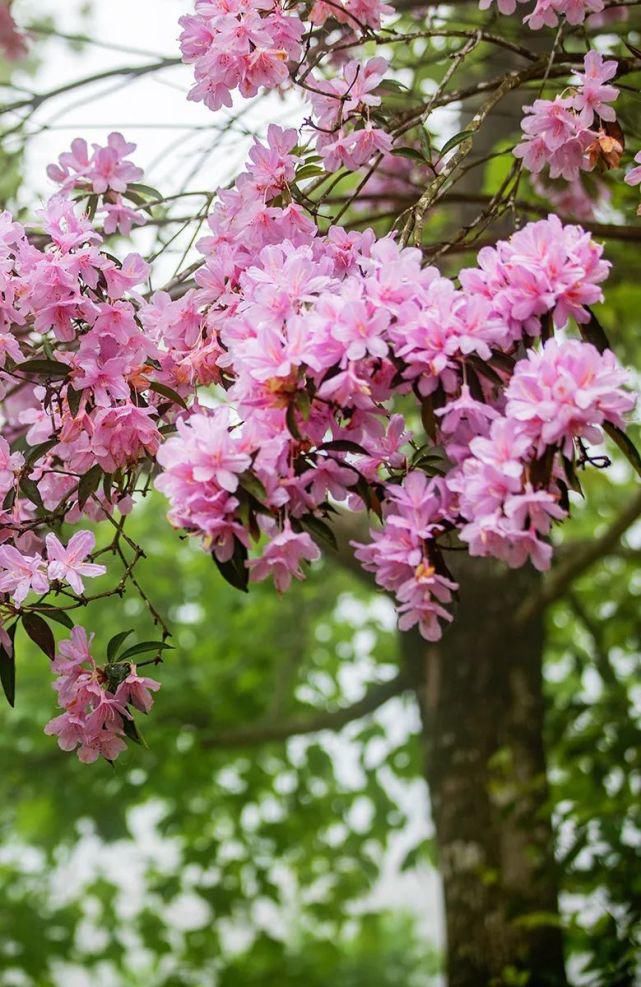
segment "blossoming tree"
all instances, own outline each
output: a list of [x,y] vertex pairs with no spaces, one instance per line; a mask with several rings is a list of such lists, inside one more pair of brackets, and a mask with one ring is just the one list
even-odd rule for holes
[[[542,584],[530,572],[552,567],[554,529],[570,516],[585,471],[610,465],[605,435],[639,474],[641,460],[626,430],[635,406],[633,375],[619,363],[597,315],[611,267],[603,240],[639,241],[634,186],[641,182],[641,140],[630,125],[631,154],[623,137],[641,63],[626,2],[539,0],[523,19],[510,0],[462,25],[456,9],[366,0],[285,4],[268,0],[197,0],[180,18],[181,59],[194,68],[189,98],[216,112],[274,89],[301,105],[299,127],[267,126],[232,185],[217,191],[204,235],[169,282],[159,284],[155,263],[124,244],[153,223],[169,203],[143,183],[133,144],[118,132],[91,146],[79,136],[48,170],[53,194],[40,212],[25,224],[6,211],[0,218],[2,433],[0,440],[0,676],[9,704],[15,701],[15,634],[19,625],[51,660],[60,711],[44,729],[83,761],[115,760],[129,741],[140,742],[139,713],[148,713],[161,682],[141,671],[171,650],[171,628],[141,585],[136,569],[146,550],[129,536],[128,517],[153,486],[166,497],[170,525],[200,543],[224,578],[241,592],[266,579],[283,593],[326,551],[362,573],[395,601],[405,660],[397,682],[381,691],[379,702],[407,687],[416,691],[426,725],[427,769],[445,875],[451,986],[486,983],[564,984],[548,823],[544,817],[543,751],[518,731],[527,710],[540,719],[538,617],[545,601],[599,555],[597,542]],[[157,639],[140,642],[118,629],[103,655],[92,646],[91,602],[113,596],[114,622],[124,588],[137,590],[158,627]],[[507,824],[487,791],[487,764],[506,744],[528,792]],[[486,859],[515,856],[514,872],[495,884],[475,878],[466,843]],[[522,106],[520,141],[494,149],[503,105]],[[0,37],[8,57],[21,58],[28,42],[3,4]],[[432,51],[446,66],[432,87],[421,86],[421,66]],[[469,191],[472,182],[497,158],[502,171],[488,192]],[[443,135],[436,111],[461,106],[459,132]],[[637,501],[605,538],[615,539],[640,511]],[[519,926],[520,905],[553,919]],[[8,109],[28,113],[35,103],[28,96]],[[477,787],[460,769],[477,764]],[[614,188],[626,212],[608,205]],[[481,822],[486,830],[479,844],[470,835]],[[498,74],[478,73],[486,58]],[[93,595],[84,581],[102,579]]]

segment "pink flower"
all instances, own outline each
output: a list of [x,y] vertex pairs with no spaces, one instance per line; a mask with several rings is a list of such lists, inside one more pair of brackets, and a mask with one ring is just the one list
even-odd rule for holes
[[364,301],[352,300],[348,296],[341,305],[339,318],[332,328],[332,335],[345,347],[343,365],[348,361],[363,359],[367,354],[377,357],[384,357],[389,349],[384,337],[390,321],[389,313],[381,309],[370,308]]
[[78,759],[83,763],[94,763],[100,755],[112,763],[126,748],[126,743],[120,734],[104,730],[92,737],[85,739],[78,751]]
[[537,537],[536,532],[532,530],[521,530],[512,525],[499,511],[493,515],[486,515],[461,528],[461,539],[467,543],[470,555],[474,557],[493,557],[504,561],[509,567],[516,568],[523,566],[529,559],[538,570],[543,571],[549,569],[552,552],[551,545]]
[[582,24],[590,14],[598,13],[604,9],[604,0],[538,0],[534,9],[524,20],[532,29],[537,30],[544,26],[553,27],[557,25],[560,16],[565,16],[568,22],[573,25]]
[[603,354],[590,344],[572,340],[560,343],[553,339],[548,341],[540,352],[530,351],[526,360],[519,362],[506,393],[507,399],[506,414],[522,424],[525,432],[535,444],[540,455],[547,445],[559,444],[570,455],[573,439],[582,436],[598,443],[601,439],[599,425],[609,422],[619,427],[624,427],[624,417],[635,406],[635,398],[625,387],[629,379],[628,375],[619,365],[613,353],[607,349]]
[[105,202],[103,207],[106,214],[103,225],[105,234],[109,235],[118,232],[124,236],[128,236],[134,226],[144,225],[146,221],[145,216],[139,211],[127,205],[121,197],[117,197],[116,202]]
[[633,161],[638,164],[638,167],[632,169],[627,172],[624,179],[628,185],[633,186],[641,184],[641,151],[638,151]]
[[581,117],[573,111],[574,99],[557,96],[554,100],[539,99],[531,106],[523,107],[526,114],[521,125],[526,138],[514,149],[515,156],[522,159],[526,168],[537,175],[548,164],[552,178],[561,176],[569,181],[575,180],[581,170],[590,170],[591,166],[586,151],[594,139],[594,134],[586,129]]
[[523,493],[513,495],[507,498],[504,507],[505,515],[519,528],[528,527],[532,530],[545,535],[549,533],[553,520],[561,520],[568,515],[559,505],[557,497],[548,490],[534,490],[530,484],[526,484]]
[[[504,15],[510,15],[515,12],[517,4],[517,0],[497,0],[497,7],[499,12]],[[490,8],[493,0],[480,0],[478,9],[485,10]],[[525,0],[518,0],[518,2],[525,2]]]
[[65,190],[75,187],[85,187],[89,185],[95,194],[102,195],[108,191],[119,193],[125,192],[129,184],[137,182],[143,177],[143,172],[125,157],[136,149],[136,145],[125,141],[124,137],[118,132],[109,133],[106,147],[93,143],[93,154],[90,155],[86,141],[77,139],[72,142],[71,150],[62,154],[59,159],[59,165],[49,165],[48,176]]
[[314,561],[320,558],[320,551],[307,532],[293,532],[289,520],[287,520],[280,531],[271,537],[260,558],[248,561],[251,581],[261,581],[271,576],[278,591],[283,593],[289,588],[292,578],[303,579],[303,573],[300,565],[302,561]]
[[142,408],[128,404],[98,410],[93,416],[93,434],[91,438],[91,448],[97,462],[107,473],[113,473],[118,468],[137,461],[144,454],[154,455],[159,448],[161,436],[155,424],[151,419],[154,413],[153,408]]
[[0,545],[0,593],[10,593],[18,606],[22,603],[31,590],[42,595],[49,590],[49,583],[45,570],[45,562],[38,553],[32,556],[24,555],[11,545]]
[[121,735],[115,732],[102,731],[94,737],[85,740],[78,750],[78,759],[83,763],[94,763],[100,755],[112,763],[126,748],[126,743]]
[[576,72],[580,88],[573,100],[573,108],[579,112],[581,121],[586,126],[590,126],[596,114],[604,121],[613,121],[617,118],[614,109],[606,104],[613,102],[617,98],[619,91],[613,86],[605,84],[617,74],[618,64],[615,60],[605,60],[601,54],[594,50],[590,50],[584,57],[584,73]]
[[46,535],[46,542],[48,562],[48,572],[50,580],[57,580],[66,581],[78,595],[84,592],[82,577],[94,578],[107,572],[105,566],[85,562],[86,557],[92,552],[95,546],[95,537],[91,531],[80,531],[73,535],[66,548],[62,544],[54,534],[50,533]]
[[57,736],[60,748],[64,751],[73,751],[84,741],[85,733],[85,723],[82,715],[66,711],[49,721],[44,728],[44,733],[49,736]]
[[60,642],[57,651],[57,656],[52,666],[55,671],[61,672],[84,662],[92,661],[90,648],[94,635],[88,636],[84,628],[79,626],[73,626],[70,638]]
[[251,466],[251,458],[238,435],[232,428],[230,412],[226,409],[220,408],[210,414],[197,413],[177,423],[179,438],[170,438],[159,451],[158,460],[161,465],[169,469],[182,465],[196,483],[203,484],[214,482],[225,491],[234,492],[238,486],[238,476]]
[[137,673],[136,666],[132,664],[128,675],[117,689],[115,696],[118,701],[124,704],[130,704],[144,713],[148,713],[153,705],[153,698],[151,693],[159,690],[161,686],[159,682],[147,677],[140,677]]
[[345,165],[351,170],[355,170],[372,158],[375,153],[386,153],[390,151],[392,146],[392,139],[386,132],[367,123],[363,129],[356,130],[349,133],[339,130],[332,139],[323,134],[320,135],[317,146],[320,153],[328,170],[337,170],[341,165]]
[[4,437],[0,436],[0,499],[2,499],[15,484],[17,475],[24,464],[24,457],[21,452],[11,453],[9,444]]

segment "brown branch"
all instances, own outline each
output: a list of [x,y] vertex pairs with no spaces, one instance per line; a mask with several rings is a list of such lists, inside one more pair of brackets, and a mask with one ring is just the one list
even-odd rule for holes
[[567,560],[557,565],[543,583],[539,592],[526,600],[516,612],[512,621],[518,625],[524,625],[554,602],[564,596],[570,586],[591,567],[614,549],[622,536],[641,515],[641,488],[632,498],[606,531],[600,537],[588,542],[582,542]]
[[181,64],[181,58],[164,58],[158,61],[142,66],[126,66],[106,70],[84,78],[67,83],[44,93],[37,93],[27,98],[0,107],[0,114],[11,112],[25,108],[36,109],[45,102],[51,99],[93,83],[120,76],[128,76],[132,78],[137,78],[155,71]]
[[339,731],[349,723],[358,720],[375,711],[392,698],[399,695],[410,688],[410,682],[405,673],[400,672],[397,677],[389,681],[372,686],[361,699],[347,707],[294,717],[288,720],[264,721],[249,727],[220,732],[212,737],[202,739],[200,746],[204,749],[244,748],[259,745],[263,743],[284,741],[292,737],[313,734],[324,730]]

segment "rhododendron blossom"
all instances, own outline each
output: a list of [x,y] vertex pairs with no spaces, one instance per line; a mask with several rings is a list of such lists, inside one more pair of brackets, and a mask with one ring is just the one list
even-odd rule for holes
[[[395,601],[399,627],[436,641],[456,615],[458,586],[450,567],[454,551],[545,569],[551,565],[553,527],[568,518],[582,468],[607,460],[591,451],[608,435],[629,452],[626,426],[635,404],[630,376],[617,362],[594,312],[611,267],[597,235],[554,214],[525,223],[517,188],[528,179],[508,148],[504,201],[484,196],[480,220],[428,251],[422,212],[439,207],[473,144],[484,113],[475,115],[468,131],[432,145],[429,103],[389,109],[385,92],[403,88],[374,46],[395,39],[391,6],[376,0],[317,1],[309,7],[264,0],[198,0],[181,19],[180,51],[196,77],[188,98],[214,110],[260,91],[297,86],[308,103],[295,128],[270,123],[249,148],[245,170],[208,200],[206,235],[195,235],[174,277],[167,283],[154,262],[112,240],[144,225],[171,201],[143,184],[134,144],[115,131],[100,145],[77,137],[47,171],[55,187],[32,228],[0,214],[0,355],[3,420],[0,454],[0,658],[7,661],[18,623],[51,659],[61,712],[45,729],[83,761],[114,760],[139,733],[135,714],[149,712],[159,683],[138,673],[137,655],[159,664],[171,631],[132,573],[145,551],[129,537],[126,518],[153,486],[166,499],[169,523],[208,552],[224,578],[241,591],[268,578],[281,593],[321,560],[321,547],[337,548],[333,521],[367,512],[372,538],[352,543],[356,560]],[[625,147],[613,104],[625,90],[610,83],[626,66],[593,50],[571,57],[556,74],[552,57],[536,76],[528,53],[515,49],[529,63],[520,82],[541,81],[539,96],[524,108],[523,137],[513,153],[537,179],[532,190],[591,220],[591,206],[608,201],[589,173],[617,167]],[[128,585],[138,592],[160,632],[160,641],[135,642],[118,630],[101,656],[75,614],[93,600],[85,581],[103,576],[93,597],[120,597]],[[582,24],[588,13],[603,10],[602,0],[539,0],[526,20],[532,27]],[[362,205],[369,197],[394,213],[394,222],[365,229]],[[499,216],[503,225],[478,249],[477,232]],[[48,620],[68,628],[70,636],[56,645]],[[467,258],[455,271],[450,262],[462,240]],[[564,73],[570,84],[559,92],[545,87]],[[498,0],[501,16],[515,12],[515,0]],[[628,186],[641,182],[641,166],[625,175]],[[467,51],[483,39],[462,31]]]

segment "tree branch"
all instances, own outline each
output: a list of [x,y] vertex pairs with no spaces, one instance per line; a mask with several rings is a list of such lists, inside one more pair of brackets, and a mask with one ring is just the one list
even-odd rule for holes
[[283,741],[295,736],[309,735],[324,730],[339,731],[349,723],[362,718],[378,709],[390,699],[411,688],[409,678],[404,672],[400,672],[397,677],[389,681],[372,686],[361,699],[349,706],[308,715],[293,717],[289,720],[260,722],[250,727],[224,731],[212,737],[202,739],[200,746],[205,749],[245,748],[276,741]]
[[581,544],[569,558],[554,569],[543,583],[540,592],[527,599],[516,612],[513,618],[514,624],[523,625],[527,623],[535,616],[564,595],[570,585],[616,546],[620,538],[641,515],[641,488],[621,512],[601,537]]
[[132,78],[137,78],[156,71],[181,64],[181,58],[164,58],[158,61],[143,66],[127,66],[106,70],[84,78],[70,82],[43,93],[37,93],[31,96],[0,107],[0,115],[9,112],[25,108],[36,109],[48,100],[91,84],[120,76],[128,76]]

